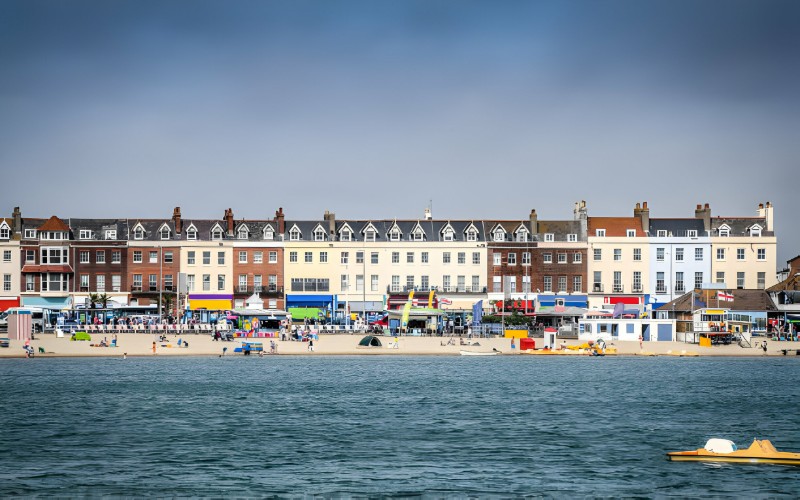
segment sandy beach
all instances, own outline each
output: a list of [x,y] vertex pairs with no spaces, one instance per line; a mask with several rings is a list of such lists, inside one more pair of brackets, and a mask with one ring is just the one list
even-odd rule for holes
[[[214,341],[210,335],[168,335],[167,341],[160,341],[157,335],[124,333],[118,335],[118,347],[96,347],[104,338],[111,339],[110,335],[92,334],[92,341],[71,341],[68,335],[60,338],[52,334],[41,335],[31,341],[36,357],[143,356],[169,357],[174,356],[215,356],[223,354],[223,349],[227,348],[225,355],[243,355],[232,351],[242,345],[241,338],[234,341]],[[379,337],[383,345],[379,347],[357,347],[363,335],[338,335],[320,335],[319,340],[314,341],[314,350],[310,352],[308,342],[282,341],[276,339],[278,355],[459,355],[461,350],[479,352],[491,352],[495,349],[505,355],[526,354],[519,351],[519,342],[515,341],[516,348],[512,350],[510,338],[482,338],[463,341],[480,345],[460,345],[457,337],[448,345],[449,337],[399,337],[398,348],[393,348],[394,337]],[[608,347],[616,348],[617,355],[659,355],[740,356],[783,356],[782,349],[790,349],[788,355],[795,356],[795,350],[800,349],[800,342],[769,342],[766,354],[760,347],[744,348],[734,345],[706,347],[678,342],[643,342],[641,349],[638,342],[610,342]],[[24,341],[11,340],[9,348],[0,348],[0,358],[25,357]],[[271,338],[247,339],[263,343],[265,351],[269,352]],[[581,341],[567,341],[566,345],[580,345]],[[541,339],[537,339],[537,347],[541,346]],[[154,341],[156,346],[154,354],[153,349]]]

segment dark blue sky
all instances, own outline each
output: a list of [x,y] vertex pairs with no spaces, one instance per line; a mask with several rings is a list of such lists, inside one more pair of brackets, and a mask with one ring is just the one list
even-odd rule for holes
[[780,263],[800,253],[800,232],[793,220],[800,144],[800,2],[792,1],[410,1],[57,1],[6,0],[0,3],[0,163],[3,173],[3,213],[19,205],[27,216],[169,217],[174,206],[181,206],[185,217],[219,217],[230,206],[237,217],[269,217],[282,205],[290,218],[319,218],[326,209],[343,218],[419,218],[432,199],[435,218],[525,218],[532,207],[545,219],[570,218],[574,201],[586,199],[591,216],[631,215],[635,202],[649,201],[653,217],[692,217],[696,203],[709,203],[716,215],[754,215],[758,203],[772,201],[776,208]]

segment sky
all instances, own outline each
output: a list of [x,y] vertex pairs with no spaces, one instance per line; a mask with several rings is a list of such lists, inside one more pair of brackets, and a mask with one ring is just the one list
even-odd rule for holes
[[795,191],[800,184],[800,2],[765,0],[352,1],[182,0],[3,0],[0,4],[0,213],[7,216],[19,205],[24,217],[169,218],[177,205],[185,218],[220,218],[230,206],[236,218],[271,218],[280,206],[288,219],[318,219],[329,209],[340,219],[421,218],[427,206],[438,219],[526,219],[533,208],[542,220],[570,220],[575,201],[586,200],[589,216],[632,216],[636,202],[648,201],[651,217],[693,217],[697,203],[710,203],[713,216],[755,216],[758,203],[774,203],[779,266],[800,253],[800,229],[793,219]]

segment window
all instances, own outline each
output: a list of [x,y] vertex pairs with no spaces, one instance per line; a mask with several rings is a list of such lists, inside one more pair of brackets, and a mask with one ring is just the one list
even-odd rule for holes
[[684,273],[679,271],[675,273],[675,293],[684,293],[685,289],[684,280]]
[[458,252],[457,256],[457,260],[458,264],[465,264],[466,260],[465,257],[466,253],[464,252]]
[[[84,240],[88,239],[92,239],[92,230],[81,229],[79,232],[79,239]],[[9,231],[8,227],[2,227],[0,230],[0,238],[8,239],[8,231]],[[2,235],[5,234],[5,236]]]
[[449,275],[445,275],[444,277],[443,275],[443,286],[444,290],[449,290],[451,285],[451,278]]
[[304,262],[307,263],[312,263],[313,261],[313,253],[309,251],[305,251],[307,252],[304,252]]
[[[112,264],[120,264],[121,262],[121,251],[119,250],[113,250],[112,253]],[[171,257],[171,252],[167,252],[170,254],[170,259]]]
[[195,289],[195,276],[194,274],[190,274],[188,275],[187,276],[187,291],[194,291]]
[[682,262],[684,259],[684,248],[680,247],[675,249],[675,261],[678,262]]
[[203,265],[210,265],[211,257],[211,252],[209,251],[203,251],[202,256],[203,261]]
[[[480,291],[480,280],[479,282],[480,277],[477,275],[473,275],[472,278],[472,292],[476,292]],[[527,278],[530,280],[530,277]]]
[[627,229],[626,232],[626,236],[629,237],[636,237],[636,230],[634,229]]
[[567,237],[567,241],[570,242],[577,242],[577,234],[568,234]]
[[736,250],[737,260],[740,261],[744,261],[745,259],[745,249],[743,248],[737,248]]
[[449,264],[451,261],[451,256],[450,252],[443,252],[443,263],[445,264]]
[[356,259],[356,264],[363,264],[364,262],[364,252],[362,251],[357,251],[355,255]]
[[665,230],[658,230],[657,233],[657,237],[666,237],[667,235],[667,231]]
[[725,248],[718,248],[717,251],[717,260],[725,260]]
[[522,255],[522,264],[525,265],[530,265],[531,263],[531,253],[529,252],[523,252]]
[[104,251],[97,251],[96,254],[96,263],[99,264],[105,264],[106,260],[106,252]]
[[500,253],[493,253],[493,265],[496,266],[500,266],[501,264],[502,257]]
[[349,252],[341,252],[340,259],[340,263],[343,264],[347,265],[349,262]]
[[371,252],[371,261],[370,259],[371,264],[379,264],[379,253],[377,252]]
[[267,261],[270,263],[276,263],[278,262],[277,255],[277,251],[270,251],[268,255],[269,260]]
[[406,284],[406,290],[413,290],[414,288],[414,284],[415,280],[413,275],[407,275]]
[[222,229],[218,226],[216,226],[212,229],[211,238],[213,240],[221,240],[223,237],[223,233]]
[[516,265],[516,253],[508,253],[507,256],[507,263],[509,266]]
[[364,291],[364,275],[356,275],[356,291]]
[[703,272],[695,272],[694,284],[694,288],[697,289],[702,289],[703,281]]
[[391,280],[391,291],[394,292],[399,292],[400,290],[400,279],[399,275],[392,275]]
[[192,225],[191,227],[187,229],[187,240],[196,240],[197,238],[197,231]]
[[[292,263],[297,263],[298,261],[298,252],[296,251],[290,251],[289,254],[289,262]],[[301,290],[299,291],[302,291],[302,287]]]
[[725,273],[722,271],[717,271],[716,274],[716,283],[724,284],[725,282]]
[[263,252],[261,251],[255,251],[253,255],[253,263],[256,264],[262,264],[263,262]]
[[68,249],[60,247],[41,247],[41,264],[69,264],[68,255]]
[[324,241],[326,235],[325,230],[320,227],[317,227],[314,232],[314,241]]
[[33,239],[37,238],[37,230],[33,229],[25,229],[24,235],[25,234],[25,239]]
[[633,260],[636,261],[641,261],[642,259],[641,252],[641,248],[634,248],[633,251]]
[[[446,241],[454,241],[455,237],[454,236],[455,234],[453,229],[452,228],[448,228],[444,231],[443,236],[443,240]],[[416,236],[420,236],[421,238],[421,235],[416,235],[415,233],[415,240],[417,240]]]
[[745,285],[745,272],[737,272],[737,289],[744,289]]
[[765,248],[758,248],[757,251],[757,260],[760,261],[765,261],[766,259],[766,252]]
[[766,273],[764,272],[758,272],[757,275],[757,288],[760,289],[764,289],[765,287],[765,277]]
[[421,262],[424,264],[428,264],[429,262],[429,252],[425,251],[421,253]]
[[[142,263],[143,261],[142,251],[137,250],[133,252],[133,263]],[[189,253],[192,254],[192,252]]]
[[409,263],[414,263],[414,253],[412,252],[407,252],[407,257],[406,262]]
[[505,233],[503,229],[498,227],[494,232],[493,235],[493,241],[497,242],[501,242],[504,241],[505,237]]
[[247,227],[243,226],[238,229],[237,234],[237,238],[240,239],[247,240],[249,235]]
[[660,262],[663,262],[665,257],[665,249],[662,247],[658,247],[656,250],[656,260]]
[[467,231],[467,241],[468,241],[472,242],[477,241],[477,232],[475,229],[471,229]]
[[351,241],[352,237],[352,232],[348,229],[343,229],[340,234],[340,241]]
[[593,251],[594,261],[598,261],[602,260],[602,249],[600,248],[595,248]]
[[502,291],[501,278],[500,276],[493,276],[493,278],[492,291],[496,293]]
[[401,234],[399,230],[395,227],[390,231],[389,236],[390,241],[400,241],[401,238]]
[[558,264],[566,264],[567,262],[567,254],[565,253],[558,253],[557,256],[557,260]]
[[[531,290],[531,277],[529,276],[522,276],[522,292],[525,293],[529,293]],[[472,292],[477,291],[477,288],[473,287]]]
[[187,263],[190,265],[194,265],[196,261],[195,260],[195,251],[188,251],[187,254]]
[[575,252],[573,255],[573,263],[582,263],[582,253],[578,252]]
[[26,276],[26,291],[31,292],[31,291],[35,291],[35,286],[34,275],[30,274],[29,274],[27,275]]
[[202,275],[202,285],[203,291],[210,291],[210,274],[206,274]]
[[328,261],[328,252],[326,251],[321,251],[319,257],[319,262],[322,263],[327,263]]
[[240,274],[238,277],[238,292],[243,293],[247,292],[247,275],[245,274]]
[[105,279],[105,275],[97,275],[96,278],[96,291],[99,292],[105,292],[105,284],[106,280]]
[[379,281],[379,275],[371,275],[371,286],[370,288],[372,292],[376,292],[378,291]]
[[156,251],[150,251],[149,254],[149,263],[157,263],[158,261],[158,252]]
[[702,261],[703,259],[703,248],[695,248],[695,261]]
[[225,275],[218,275],[218,291],[221,291],[225,289]]
[[542,255],[543,263],[546,264],[552,264],[553,260],[552,259],[552,253],[543,253]]
[[259,293],[263,291],[263,288],[262,275],[258,274],[254,276],[254,291],[255,293]]
[[[140,291],[142,290],[143,282],[143,275],[141,274],[134,274],[133,277],[132,291]],[[88,286],[88,279],[87,281],[87,288]]]
[[[268,278],[268,290],[271,292],[276,292],[278,288],[277,287],[277,275],[269,275]],[[327,291],[329,287],[328,285],[328,281],[327,279],[325,279],[322,285]]]
[[218,251],[218,265],[224,265],[225,263],[225,253],[224,251],[220,251],[219,253]]
[[697,236],[697,230],[688,230],[687,232],[687,236],[691,238],[696,238]]
[[163,290],[168,291],[173,291],[173,275],[171,274],[166,274],[163,278],[163,282],[162,284]]
[[163,226],[160,231],[160,236],[161,240],[166,240],[170,239],[170,234],[171,232],[169,228],[165,226]]
[[623,288],[622,284],[621,271],[614,271],[613,274],[613,292],[616,293],[620,293],[624,291]]
[[756,225],[750,228],[750,236],[753,237],[757,237],[761,236],[761,233],[762,229],[760,226]]
[[561,292],[567,292],[567,276],[559,276],[558,281],[558,291]]
[[80,251],[79,255],[80,257],[80,263],[82,264],[89,263],[90,261],[90,252],[88,251]]
[[729,237],[730,233],[730,228],[727,227],[727,226],[723,226],[719,228],[718,233],[720,237]]
[[554,233],[545,233],[544,236],[544,241],[547,242],[553,242],[554,240]]
[[665,276],[665,272],[657,272],[656,279],[656,293],[661,294],[666,293]]
[[10,263],[12,258],[12,254],[11,250],[4,250],[3,253],[3,262]]
[[238,263],[242,264],[243,263],[247,264],[246,263],[248,262],[247,253],[246,251],[239,251],[238,254]]
[[544,276],[543,279],[543,291],[546,292],[552,292],[552,276]]
[[606,230],[604,229],[597,229],[596,232],[596,236],[599,237],[605,237],[606,235]]
[[399,252],[392,252],[391,259],[391,263],[394,264],[398,264],[399,262]]
[[621,249],[616,248],[614,249],[613,250],[613,260],[616,261],[621,261]]
[[157,275],[155,274],[149,274],[149,291],[156,291],[158,290],[158,286]]
[[299,241],[301,238],[301,234],[299,229],[295,227],[293,227],[290,231],[290,241]]
[[365,241],[372,242],[376,241],[377,233],[374,229],[370,228],[365,231]]
[[642,275],[641,271],[634,271],[633,274],[632,293],[640,293],[642,290]]
[[573,292],[581,292],[582,290],[582,276],[573,276]]
[[516,234],[516,241],[519,242],[527,242],[528,240],[528,234],[527,230],[523,229],[520,229]]
[[115,292],[120,292],[121,290],[121,276],[117,274],[116,275],[112,275],[112,291]]
[[144,237],[144,231],[142,227],[141,226],[137,226],[134,230],[134,239],[137,240],[142,240]]
[[87,274],[84,274],[80,275],[80,291],[83,292],[88,292],[89,290],[89,275]]
[[34,250],[26,250],[26,263],[34,263],[35,261],[35,255],[36,255]]

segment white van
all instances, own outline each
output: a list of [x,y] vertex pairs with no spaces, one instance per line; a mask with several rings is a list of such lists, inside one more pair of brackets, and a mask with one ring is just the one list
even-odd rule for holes
[[32,325],[34,333],[40,333],[44,332],[45,326],[49,326],[45,319],[45,313],[42,308],[34,307],[12,307],[0,314],[0,331],[8,331],[8,316],[12,311],[21,310],[31,311],[32,317]]

